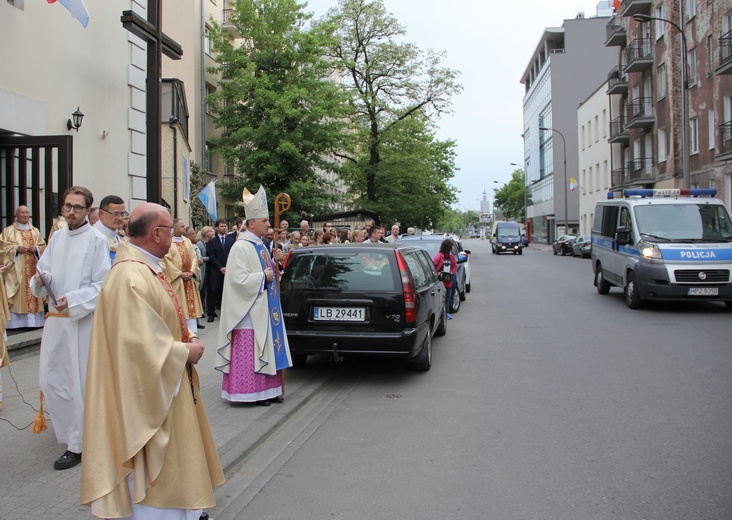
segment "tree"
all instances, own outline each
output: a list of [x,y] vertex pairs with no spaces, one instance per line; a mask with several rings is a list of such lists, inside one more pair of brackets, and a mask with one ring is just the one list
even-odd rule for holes
[[334,82],[326,80],[333,70],[326,57],[326,49],[333,45],[333,29],[328,23],[305,28],[310,17],[295,0],[234,1],[229,21],[241,34],[241,45],[235,46],[225,29],[213,22],[212,38],[218,66],[210,70],[221,73],[222,79],[216,93],[206,97],[216,116],[216,125],[224,130],[222,137],[212,141],[227,164],[235,167],[238,174],[220,187],[223,194],[238,201],[244,185],[254,192],[261,183],[271,195],[286,191],[296,202],[302,197],[299,188],[309,188],[319,182],[318,171],[333,171],[336,162],[328,159],[334,149],[340,148],[347,120],[343,116],[347,107],[342,89]]
[[[363,182],[359,190],[364,193],[371,209],[385,196],[388,184],[380,182],[384,166],[382,162],[388,153],[385,149],[404,123],[414,119],[431,125],[431,119],[450,111],[450,97],[460,92],[462,88],[456,81],[459,72],[440,66],[444,55],[431,51],[423,52],[411,43],[400,43],[396,41],[405,35],[405,30],[385,9],[382,0],[339,0],[339,7],[332,8],[320,24],[337,27],[337,42],[331,47],[329,56],[343,73],[353,106],[353,145],[351,151],[336,153],[362,171]],[[406,169],[401,171],[406,176],[416,177],[416,172],[406,164]],[[449,203],[449,195],[442,205]]]
[[523,169],[517,169],[512,173],[512,177],[510,182],[500,188],[494,190],[495,195],[494,200],[494,205],[503,216],[503,218],[510,220],[522,220],[525,216],[525,205],[526,201],[525,196],[526,192],[525,188],[524,173]]

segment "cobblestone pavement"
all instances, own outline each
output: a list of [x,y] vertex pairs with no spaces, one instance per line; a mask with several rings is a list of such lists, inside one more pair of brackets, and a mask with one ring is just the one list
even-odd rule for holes
[[[7,419],[20,428],[28,426],[20,432],[4,421],[0,421],[0,517],[4,520],[58,520],[92,518],[89,508],[79,504],[81,466],[63,471],[53,470],[53,463],[65,450],[65,446],[57,445],[50,419],[47,414],[48,429],[38,435],[32,434],[30,425],[37,414],[23,399],[37,409],[39,400],[38,375],[38,351],[10,350],[11,366],[2,369],[4,408],[0,412],[0,418]],[[327,376],[316,366],[302,370],[289,370],[285,372],[286,400],[284,404],[267,407],[245,404],[232,405],[220,398],[221,374],[213,369],[215,358],[215,343],[219,320],[211,323],[200,320],[206,327],[199,335],[208,348],[198,367],[201,384],[201,393],[224,470],[229,468],[264,440],[271,431],[291,414],[326,382]],[[10,344],[22,340],[31,343],[41,335],[39,330],[10,337]]]

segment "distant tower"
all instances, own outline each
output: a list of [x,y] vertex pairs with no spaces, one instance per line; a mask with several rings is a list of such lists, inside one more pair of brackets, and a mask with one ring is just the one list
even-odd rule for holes
[[480,209],[481,213],[490,213],[490,202],[488,201],[487,194],[486,190],[484,185],[483,199],[482,197],[482,199]]

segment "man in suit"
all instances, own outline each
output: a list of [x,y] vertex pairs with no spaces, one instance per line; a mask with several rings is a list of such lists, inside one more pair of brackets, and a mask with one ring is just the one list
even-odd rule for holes
[[207,242],[207,253],[209,258],[208,281],[207,308],[208,317],[207,322],[213,322],[216,315],[216,308],[220,305],[223,288],[223,282],[226,269],[226,264],[229,252],[236,239],[232,234],[227,234],[228,228],[226,221],[224,219],[220,219],[215,222],[216,235]]
[[266,232],[265,237],[262,238],[262,242],[270,255],[271,257],[273,254],[273,248],[276,244],[274,240],[275,233],[273,228],[269,227]]

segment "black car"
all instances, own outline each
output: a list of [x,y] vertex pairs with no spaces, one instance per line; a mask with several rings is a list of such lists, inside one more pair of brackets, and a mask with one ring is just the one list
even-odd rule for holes
[[284,261],[284,269],[281,279],[281,304],[294,366],[302,366],[310,354],[329,353],[337,359],[349,354],[370,355],[406,358],[411,368],[421,371],[429,370],[432,362],[432,335],[445,335],[447,324],[444,288],[428,254],[419,247],[395,244],[342,244],[299,248],[290,251]]
[[573,235],[562,235],[554,241],[552,246],[554,255],[561,254],[562,256],[572,253],[571,245],[577,236]]
[[409,235],[400,238],[398,243],[403,244],[413,244],[426,250],[432,259],[439,251],[440,245],[446,238],[450,239],[453,244],[453,253],[458,263],[458,268],[456,274],[457,282],[451,308],[447,311],[450,313],[458,313],[461,302],[466,300],[467,289],[466,284],[468,282],[466,273],[465,264],[468,260],[468,255],[471,254],[470,250],[462,250],[461,246],[453,239],[447,235],[433,234],[431,235]]

